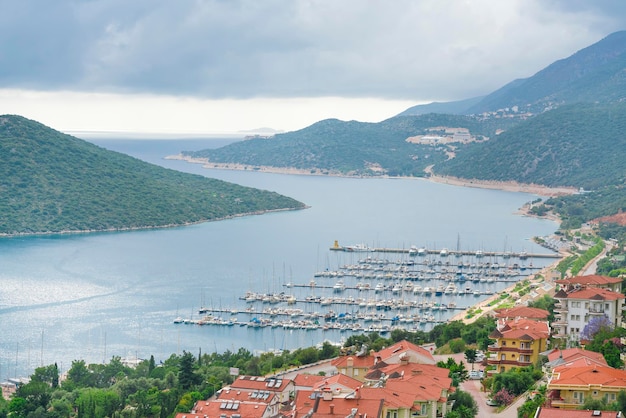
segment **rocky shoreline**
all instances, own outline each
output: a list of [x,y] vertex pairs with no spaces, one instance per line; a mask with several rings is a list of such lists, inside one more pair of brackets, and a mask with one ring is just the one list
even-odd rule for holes
[[[534,194],[549,197],[567,195],[576,193],[577,189],[570,187],[550,187],[541,185],[520,183],[512,181],[508,182],[491,181],[467,179],[430,174],[427,169],[427,177],[398,177],[401,178],[426,180],[439,183],[465,187],[469,187],[491,189]],[[233,163],[223,163],[213,162],[203,158],[193,158],[179,154],[165,157],[167,159],[176,160],[180,160],[196,164],[202,164],[203,168],[210,169],[228,170],[251,171],[282,174],[303,175],[318,175],[344,177],[364,177],[362,176],[351,176],[340,173],[327,170],[317,169],[301,169],[290,167],[284,167],[262,166]],[[393,178],[390,176],[380,175],[375,178]]]

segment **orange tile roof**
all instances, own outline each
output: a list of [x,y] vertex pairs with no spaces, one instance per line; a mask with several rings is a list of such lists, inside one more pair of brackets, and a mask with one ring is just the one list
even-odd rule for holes
[[422,347],[405,340],[403,340],[396,343],[373,354],[375,358],[378,357],[384,361],[390,358],[403,352],[411,351],[415,352],[419,355],[425,357],[434,364],[435,363],[434,358],[430,352]]
[[[250,376],[240,376],[229,386],[234,389],[253,390],[261,390],[273,392],[282,392],[293,382],[289,379],[281,379]],[[275,383],[279,383],[278,387]]]
[[569,362],[577,360],[581,358],[587,358],[599,363],[606,365],[606,361],[603,355],[600,353],[595,352],[576,347],[577,348],[560,349],[556,348],[550,351],[547,356],[549,361],[553,361],[557,359],[562,358],[564,362]]
[[586,275],[584,276],[578,276],[562,279],[557,280],[554,282],[561,284],[569,284],[592,285],[604,285],[620,283],[622,280],[619,278],[614,278],[606,276],[596,275]]
[[626,297],[624,294],[617,292],[612,291],[608,289],[603,288],[599,288],[587,287],[567,293],[567,298],[570,299],[598,300],[614,300],[625,299]]
[[313,410],[312,418],[344,418],[350,415],[355,408],[357,417],[361,414],[371,417],[379,417],[382,410],[383,398],[379,396],[370,398],[359,397],[333,398],[327,400],[322,397],[317,397],[313,391],[302,390],[297,392],[294,402],[295,407],[292,416],[294,418],[298,418],[302,417]]
[[336,385],[340,385],[353,390],[359,387],[364,383],[358,380],[340,373],[330,376],[325,377],[321,375],[322,380],[315,384],[313,388],[315,390],[321,390],[325,387]]
[[547,319],[549,312],[543,309],[535,308],[524,306],[517,306],[519,307],[507,308],[502,308],[493,310],[496,312],[495,317],[500,318],[514,318],[519,317],[533,319]]
[[530,340],[536,340],[549,337],[550,333],[548,325],[544,322],[527,319],[517,319],[515,320],[507,321],[501,330],[496,330],[491,334],[498,338],[502,338]]
[[581,367],[557,366],[553,372],[553,376],[548,385],[548,390],[555,386],[569,386],[573,385],[584,386],[595,385],[614,388],[626,389],[626,371],[612,368],[611,367],[594,364],[589,366]]
[[348,367],[348,363],[349,359],[352,359],[353,367],[358,368],[369,368],[373,366],[375,362],[375,357],[368,355],[364,356],[343,356],[336,358],[331,361],[331,365],[337,368],[343,368]]
[[193,417],[195,413],[200,417],[218,417],[222,414],[226,414],[229,418],[234,414],[239,414],[243,418],[261,418],[265,413],[269,405],[257,402],[227,402],[223,400],[212,400],[202,401],[199,401],[195,404],[191,414],[185,414],[188,418]]
[[293,380],[296,387],[308,387],[313,388],[315,384],[325,379],[325,376],[307,374],[303,373],[301,374],[297,374]]
[[236,401],[241,402],[246,401],[250,401],[262,403],[269,404],[273,401],[276,395],[275,393],[263,390],[261,391],[255,391],[239,390],[231,388],[224,388],[217,392],[217,398],[221,401]]

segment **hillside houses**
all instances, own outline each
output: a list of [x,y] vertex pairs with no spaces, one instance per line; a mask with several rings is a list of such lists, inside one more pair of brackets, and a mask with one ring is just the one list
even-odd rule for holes
[[248,376],[240,376],[231,385],[220,390],[216,398],[197,402],[191,413],[177,414],[176,418],[348,418],[407,418],[411,417],[434,418],[445,416],[452,406],[449,396],[455,391],[448,370],[436,366],[430,352],[406,341],[401,341],[385,349],[356,357],[345,356],[332,361],[359,378],[340,373],[330,376],[317,376],[300,374],[291,379],[268,378]]
[[497,342],[488,347],[490,355],[488,359],[488,365],[495,367],[495,372],[503,372],[508,371],[514,368],[529,366],[535,363],[539,359],[539,354],[546,350],[550,331],[547,323],[533,320],[518,318],[505,322],[501,329],[496,328],[489,336]]
[[385,364],[414,363],[429,364],[434,365],[436,362],[429,351],[419,346],[403,340],[389,347],[383,349],[378,352],[362,353],[360,355],[346,356],[342,356],[335,359],[330,363],[336,368],[338,372],[354,378],[364,382],[364,377],[369,370],[377,364],[381,362]]
[[622,313],[626,297],[621,292],[621,279],[595,275],[589,275],[569,278],[555,281],[561,288],[553,295],[556,301],[555,314],[555,320],[552,324],[553,337],[567,340],[570,344],[579,342],[585,326],[593,317],[605,317],[615,327],[622,326]]
[[[374,418],[443,418],[453,407],[450,397],[455,391],[448,370],[436,366],[436,362],[430,351],[407,341],[401,341],[378,351],[362,349],[356,354],[341,356],[330,361],[337,373],[324,376],[318,375],[298,374],[289,379],[241,376],[231,385],[221,390],[216,398],[198,402],[191,413],[177,415],[177,418]],[[497,328],[488,336],[496,342],[488,347],[488,376],[514,369],[538,364],[541,356],[547,357],[543,370],[547,384],[547,403],[537,412],[538,416],[555,416],[555,410],[574,410],[590,399],[614,403],[621,390],[626,390],[626,371],[610,367],[602,355],[579,348],[548,348],[551,331],[566,332],[578,336],[578,315],[584,316],[585,321],[597,314],[606,315],[616,326],[620,326],[624,297],[621,293],[621,280],[595,275],[557,280],[557,322],[548,323],[549,311],[523,306],[493,310]],[[619,416],[603,413],[602,416]]]
[[588,399],[603,400],[608,403],[615,402],[620,391],[626,389],[626,371],[596,364],[586,365],[587,366],[573,367],[566,365],[555,367],[548,379],[547,389],[549,406],[564,409],[577,409]]

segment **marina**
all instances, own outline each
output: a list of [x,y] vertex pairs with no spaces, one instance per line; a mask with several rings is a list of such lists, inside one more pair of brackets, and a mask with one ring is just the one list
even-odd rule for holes
[[[3,377],[29,375],[36,367],[57,362],[63,372],[77,359],[100,363],[114,356],[167,359],[174,353],[237,351],[240,347],[251,351],[275,349],[289,350],[312,346],[326,339],[338,342],[352,334],[352,329],[384,330],[398,327],[428,331],[440,322],[463,314],[462,308],[483,302],[554,260],[541,257],[516,258],[490,257],[488,253],[554,253],[531,238],[535,236],[548,240],[559,225],[549,220],[520,216],[515,211],[536,195],[458,187],[414,179],[354,179],[335,177],[282,175],[247,171],[207,170],[197,165],[162,158],[186,150],[210,148],[215,140],[114,140],[98,142],[100,146],[169,168],[284,194],[307,204],[308,210],[267,214],[160,230],[28,237],[0,240],[2,291],[0,295],[0,367]],[[329,251],[336,237],[343,246],[365,242],[367,247],[404,249],[405,252]],[[259,295],[260,301],[248,302],[242,299],[249,292]],[[409,307],[396,309],[388,300],[402,301]],[[452,249],[446,258],[435,253],[434,249]],[[453,253],[458,247],[470,254],[458,257]],[[418,255],[421,247],[433,249],[433,253]],[[332,290],[341,278],[345,289]],[[431,308],[419,307],[420,302],[432,304]],[[177,316],[187,322],[174,325]],[[284,299],[266,297],[283,293]],[[199,314],[200,307],[214,310]],[[440,283],[444,293],[435,295]]]
[[[479,251],[450,253],[446,251],[412,252],[383,249],[379,251],[360,244],[352,247],[359,250],[345,251],[350,263],[343,263],[333,270],[329,268],[313,273],[313,277],[299,282],[290,281],[279,284],[280,289],[264,292],[249,290],[237,298],[243,305],[228,307],[202,306],[198,311],[198,319],[177,317],[173,323],[180,324],[234,326],[253,328],[272,328],[350,332],[377,332],[383,334],[395,329],[427,331],[437,324],[446,322],[449,318],[526,277],[542,267],[533,266],[531,257],[525,254],[511,253],[506,255]],[[337,241],[331,250],[337,251]],[[543,254],[543,258],[548,258],[553,254]]]

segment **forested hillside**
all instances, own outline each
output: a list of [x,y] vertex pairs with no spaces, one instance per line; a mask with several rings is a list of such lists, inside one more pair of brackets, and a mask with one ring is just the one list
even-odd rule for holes
[[474,117],[434,114],[427,115],[396,117],[378,123],[348,122],[332,119],[321,121],[302,130],[277,135],[269,139],[254,139],[235,143],[221,148],[183,153],[194,158],[205,158],[216,163],[235,163],[258,166],[288,167],[349,175],[423,176],[425,167],[443,161],[446,157],[447,147],[407,143],[406,138],[427,133],[429,128],[446,126],[468,128],[472,134],[480,136],[492,136],[501,126],[509,126],[517,122],[509,120],[492,120],[482,121]]
[[254,189],[159,167],[122,154],[106,150],[74,137],[60,133],[41,124],[18,116],[0,116],[0,235],[112,230],[180,225],[272,210],[304,208],[302,203],[276,193]]
[[626,147],[626,103],[600,105],[582,104],[566,106],[540,115],[516,126],[487,142],[467,146],[458,150],[457,157],[435,167],[435,173],[471,179],[506,181],[514,181],[552,186],[571,186],[588,190],[623,183],[626,176],[626,161],[624,154]]

